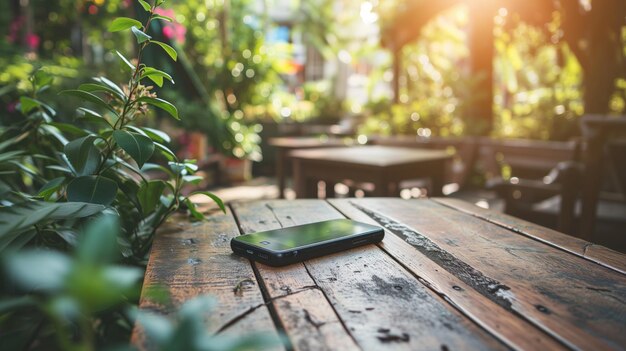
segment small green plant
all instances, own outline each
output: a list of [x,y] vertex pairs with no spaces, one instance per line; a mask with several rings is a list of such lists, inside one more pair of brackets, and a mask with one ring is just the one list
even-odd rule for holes
[[184,303],[173,317],[169,318],[146,311],[139,311],[135,313],[138,322],[147,338],[148,344],[152,348],[158,350],[212,351],[245,350],[263,350],[272,348],[280,345],[281,339],[272,334],[263,334],[257,333],[234,337],[230,335],[212,335],[205,331],[209,330],[205,317],[211,313],[216,304],[215,299],[209,296],[199,296]]
[[[178,110],[173,104],[156,96],[151,87],[143,84],[148,80],[161,87],[165,81],[175,82],[168,73],[142,63],[143,50],[150,45],[158,45],[173,60],[177,60],[177,53],[170,45],[152,39],[148,32],[152,20],[172,21],[172,19],[154,12],[164,1],[158,0],[152,5],[140,0],[139,2],[148,15],[145,25],[132,18],[123,17],[117,18],[108,26],[110,32],[130,31],[135,38],[138,46],[138,55],[132,62],[119,52],[116,52],[124,67],[128,69],[130,78],[127,84],[120,87],[104,77],[94,78],[94,82],[80,85],[78,89],[64,91],[60,94],[74,96],[93,104],[107,112],[105,116],[83,107],[79,108],[80,112],[95,121],[99,121],[102,127],[97,133],[91,133],[74,140],[64,146],[64,152],[70,172],[66,190],[67,200],[109,205],[114,202],[134,218],[125,225],[127,238],[132,237],[130,249],[137,258],[145,255],[151,243],[154,232],[164,221],[184,204],[196,218],[202,219],[202,214],[198,212],[189,198],[181,195],[181,189],[185,183],[199,182],[202,178],[192,175],[198,169],[192,160],[178,160],[176,156],[164,143],[169,142],[169,138],[165,133],[152,129],[134,126],[133,122],[146,115],[149,106],[157,107],[174,118],[179,120]],[[141,170],[159,170],[165,173],[169,180],[146,180]],[[168,160],[168,167],[148,162],[156,150]],[[208,192],[199,192],[210,197],[224,210],[224,206],[220,199]]]
[[215,300],[208,296],[200,296],[187,302],[170,318],[137,309],[133,302],[138,296],[143,270],[137,267],[116,264],[120,255],[117,239],[120,218],[113,211],[107,210],[102,215],[92,220],[81,234],[75,250],[70,254],[38,248],[9,253],[0,258],[0,267],[11,287],[10,296],[5,296],[0,303],[0,314],[2,318],[0,348],[8,350],[75,350],[86,351],[110,347],[134,351],[132,347],[121,348],[128,341],[115,336],[122,330],[131,330],[137,321],[146,337],[144,341],[151,349],[188,351],[199,350],[240,350],[263,349],[278,345],[281,341],[272,335],[253,334],[240,336],[212,335],[206,325],[207,316],[212,312]]
[[[157,0],[152,6],[143,0],[137,0],[149,16],[145,23],[127,17],[115,19],[108,28],[111,32],[129,31],[138,45],[137,57],[131,60],[116,52],[128,75],[128,81],[120,86],[105,77],[96,77],[90,82],[56,96],[65,103],[66,97],[76,97],[88,104],[77,109],[78,119],[73,123],[61,123],[53,106],[43,93],[50,88],[55,78],[44,69],[37,70],[29,81],[28,93],[20,98],[17,109],[25,118],[0,128],[0,349],[57,350],[92,350],[126,343],[133,326],[143,267],[156,230],[175,212],[186,209],[195,220],[205,218],[188,197],[200,193],[211,197],[224,212],[225,208],[221,200],[209,192],[197,192],[186,196],[181,193],[183,185],[202,181],[194,172],[198,169],[193,160],[179,160],[168,146],[169,136],[161,131],[138,126],[136,122],[147,115],[151,107],[155,107],[178,119],[178,111],[173,104],[156,96],[148,82],[161,86],[166,81],[174,82],[169,74],[141,62],[144,49],[150,45],[157,45],[172,59],[177,60],[177,52],[167,44],[153,40],[148,31],[151,21],[171,21],[167,17],[154,13],[164,0]],[[195,328],[189,335],[198,340],[211,340],[205,329]],[[147,171],[162,172],[163,178],[153,180],[146,176]],[[198,316],[188,311],[184,317],[203,321],[202,310]],[[156,344],[174,345],[173,341],[160,338]],[[239,341],[225,342],[220,345],[242,345]]]
[[[71,124],[54,122],[55,110],[38,98],[38,93],[47,89],[53,78],[43,70],[38,70],[31,80],[32,95],[20,97],[19,109],[28,120],[17,128],[10,128],[2,136],[7,139],[0,147],[13,146],[0,160],[8,163],[6,172],[10,172],[24,162],[28,165],[20,168],[31,180],[14,179],[13,184],[4,183],[6,189],[18,190],[20,200],[64,201],[109,206],[120,214],[125,256],[136,262],[144,260],[157,228],[179,209],[188,209],[194,218],[202,220],[203,216],[188,197],[200,193],[209,196],[224,210],[221,200],[209,192],[196,192],[183,197],[181,190],[186,183],[198,183],[202,178],[192,174],[198,169],[193,160],[179,160],[167,145],[170,140],[168,135],[158,130],[138,126],[134,123],[147,115],[150,106],[160,109],[179,120],[178,110],[173,104],[156,96],[148,82],[161,86],[167,81],[174,82],[168,73],[142,63],[143,50],[150,45],[157,45],[173,60],[177,60],[177,53],[170,45],[152,39],[148,32],[152,21],[172,21],[168,18],[154,12],[164,1],[158,0],[152,5],[140,0],[141,7],[149,14],[145,24],[128,17],[117,18],[108,26],[111,32],[130,31],[138,44],[137,58],[130,60],[117,50],[116,53],[129,76],[128,82],[120,86],[105,77],[95,77],[92,82],[81,84],[77,89],[61,91],[61,97],[77,97],[91,106],[78,107],[78,117],[96,127],[91,129],[84,129]],[[145,171],[163,172],[165,179],[150,180],[145,177]],[[159,153],[165,163],[149,163]],[[36,194],[27,194],[34,189],[24,184],[39,184]],[[72,135],[73,140],[65,139],[67,134]]]
[[107,324],[106,320],[115,320],[126,329],[132,328],[132,321],[126,311],[132,306],[130,302],[138,297],[139,285],[143,272],[140,268],[114,264],[120,254],[116,239],[119,229],[118,216],[112,211],[106,209],[106,213],[92,221],[81,234],[76,250],[71,254],[39,248],[27,249],[3,255],[1,262],[7,281],[12,287],[5,292],[0,307],[2,318],[2,340],[0,347],[4,349],[38,349],[93,350],[96,345],[107,342],[105,338],[110,335],[117,326]]

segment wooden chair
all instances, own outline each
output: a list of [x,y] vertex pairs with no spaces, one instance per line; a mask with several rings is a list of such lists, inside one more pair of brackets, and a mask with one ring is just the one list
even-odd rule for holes
[[[487,188],[494,190],[505,200],[505,213],[568,233],[572,233],[574,217],[574,208],[577,196],[577,187],[580,181],[581,165],[577,162],[580,158],[580,141],[562,142],[527,140],[499,140],[486,138],[481,141],[479,166],[487,176]],[[501,173],[503,168],[507,169],[507,179],[503,178]]]
[[[605,171],[614,172],[621,191],[623,204],[626,197],[626,116],[613,117],[600,115],[587,115],[582,118],[581,124],[584,138],[587,146],[584,157],[584,174],[582,186],[582,209],[580,221],[580,236],[588,240],[592,239],[598,213],[598,208],[603,180],[607,178]],[[605,157],[613,162],[605,165]],[[626,221],[626,207],[623,212],[623,217]],[[618,215],[623,211],[618,210]]]
[[[544,179],[529,179],[518,177],[512,166],[512,178],[506,181],[492,181],[491,188],[496,190],[505,200],[505,213],[529,220],[590,241],[598,241],[594,234],[594,227],[598,224],[613,231],[617,228],[626,226],[626,205],[624,193],[626,186],[626,140],[626,117],[588,116],[582,117],[583,140],[573,143],[571,158],[560,160]],[[554,150],[536,150],[535,157],[541,158],[551,154],[555,156]],[[504,162],[510,160],[505,153]]]

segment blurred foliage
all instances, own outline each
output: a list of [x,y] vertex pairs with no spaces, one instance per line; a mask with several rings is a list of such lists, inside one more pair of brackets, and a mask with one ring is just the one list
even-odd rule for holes
[[[4,350],[77,350],[86,351],[99,349],[122,350],[136,350],[128,342],[128,334],[137,322],[147,337],[144,341],[156,350],[181,351],[206,350],[254,350],[271,348],[280,344],[281,340],[274,335],[254,333],[239,336],[210,334],[205,324],[215,305],[215,300],[207,296],[199,296],[183,304],[178,311],[168,317],[137,309],[135,304],[139,296],[143,269],[115,263],[121,258],[119,245],[117,241],[119,225],[116,212],[107,210],[102,214],[86,223],[77,240],[76,247],[68,253],[48,249],[34,248],[0,255],[0,278],[6,283],[0,286],[0,347]],[[171,305],[170,297],[160,289],[153,289],[150,297]]]
[[[524,22],[519,15],[501,8],[495,18],[494,97],[494,128],[490,135],[498,137],[540,139],[549,140],[566,140],[579,134],[579,118],[584,112],[584,92],[583,79],[585,75],[577,58],[563,39],[562,13],[554,10],[550,21],[544,24]],[[467,73],[469,54],[467,50],[467,8],[459,4],[429,21],[422,29],[418,39],[402,48],[399,104],[394,104],[388,99],[372,99],[363,112],[368,116],[359,130],[363,133],[435,135],[441,136],[473,134],[482,127],[465,123],[465,113],[473,88],[483,78],[479,76],[469,77]],[[625,113],[626,77],[616,78],[615,87],[609,105],[609,113],[621,114]],[[378,9],[383,25],[390,25],[406,3],[385,2],[379,4]],[[391,62],[380,68],[380,78],[391,81]],[[622,43],[626,57],[626,27],[622,28]]]
[[[553,37],[558,35],[559,27],[559,15],[555,13],[547,31],[524,23],[513,15],[509,17],[503,10],[496,18],[495,46],[496,56],[494,61],[495,75],[494,113],[495,119],[494,136],[537,139],[566,140],[577,134],[578,119],[584,112],[582,85],[582,69],[576,58],[564,43],[556,44],[552,43]],[[506,30],[505,21],[513,21],[512,29]]]
[[[430,22],[422,29],[420,38],[415,42],[404,47],[401,52],[401,70],[399,103],[395,104],[388,98],[370,102],[366,107],[365,113],[369,115],[359,132],[364,134],[379,133],[386,135],[401,134],[410,134],[428,137],[432,135],[445,136],[456,136],[468,133],[467,129],[478,126],[466,126],[463,121],[464,111],[473,93],[472,88],[482,77],[468,77],[460,69],[468,59],[469,54],[466,43],[467,35],[464,30],[468,20],[466,11],[456,9],[445,13]],[[381,78],[391,81],[392,74],[391,67],[386,65]]]
[[32,248],[0,255],[5,283],[0,291],[2,301],[0,310],[2,329],[0,347],[7,350],[27,349],[32,350],[93,350],[97,346],[118,346],[125,341],[122,337],[134,326],[128,312],[139,296],[140,280],[143,275],[142,269],[114,264],[120,257],[120,250],[116,241],[119,229],[118,216],[111,211],[87,223],[83,233],[77,239],[77,247],[69,254],[42,248]]
[[[188,197],[181,194],[182,185],[198,183],[202,178],[192,174],[198,169],[193,160],[179,160],[167,146],[170,137],[160,130],[136,126],[135,122],[145,118],[152,106],[161,109],[175,119],[179,118],[176,107],[153,92],[149,82],[161,87],[167,81],[174,83],[170,75],[141,61],[143,50],[150,45],[156,47],[173,60],[178,59],[174,48],[151,38],[150,21],[171,21],[166,17],[156,15],[155,10],[163,1],[157,0],[157,4],[139,3],[148,16],[143,23],[131,18],[119,17],[109,23],[109,32],[123,32],[134,39],[139,48],[136,58],[130,60],[118,51],[115,55],[125,69],[126,82],[120,85],[100,75],[74,89],[58,91],[60,79],[55,74],[73,77],[75,69],[52,65],[37,69],[40,61],[12,62],[2,74],[5,85],[0,95],[4,98],[19,95],[8,115],[2,115],[0,137],[0,283],[0,349],[59,350],[93,350],[114,346],[129,350],[129,336],[135,324],[134,318],[144,312],[136,311],[144,265],[156,230],[173,214],[181,209],[197,220],[205,219]],[[154,344],[165,350],[236,350],[275,345],[278,340],[256,334],[242,337],[211,336],[202,324],[210,310],[201,307],[200,298],[193,307],[183,307],[175,320],[169,321],[160,316],[146,320],[140,319]],[[60,105],[73,105],[69,98],[78,98],[84,105],[76,109],[76,119],[62,120],[49,99]],[[211,192],[194,192],[208,196],[224,211],[224,203]],[[163,172],[163,180],[146,179],[146,171]],[[150,163],[154,155],[158,155],[160,163]]]
[[210,141],[216,149],[239,158],[245,157],[260,161],[259,139],[255,131],[259,129],[252,122],[264,116],[249,114],[258,111],[251,107],[267,105],[274,90],[282,81],[279,74],[286,71],[289,57],[288,46],[266,44],[264,28],[269,25],[268,18],[251,11],[251,1],[209,1],[192,0],[177,2],[173,8],[176,21],[185,27],[184,45],[180,42],[199,82],[201,93],[194,101],[180,91],[170,93],[186,103],[187,126],[207,133]]

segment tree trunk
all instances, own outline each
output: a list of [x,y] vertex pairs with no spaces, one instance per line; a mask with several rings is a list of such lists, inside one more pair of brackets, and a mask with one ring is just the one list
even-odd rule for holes
[[471,88],[472,92],[468,93],[469,99],[469,107],[466,112],[467,129],[467,133],[471,135],[488,135],[491,131],[493,127],[493,68],[494,46],[494,18],[496,8],[490,2],[478,1],[469,4],[469,32],[468,43],[470,54],[470,77],[476,82]]
[[593,1],[591,9],[587,12],[580,8],[578,2],[570,1],[561,1],[565,15],[563,25],[566,40],[577,57],[584,71],[584,105],[586,114],[608,114],[610,110],[609,104],[611,96],[615,90],[615,80],[619,77],[623,77],[626,71],[621,30],[626,23],[626,3],[622,0]]

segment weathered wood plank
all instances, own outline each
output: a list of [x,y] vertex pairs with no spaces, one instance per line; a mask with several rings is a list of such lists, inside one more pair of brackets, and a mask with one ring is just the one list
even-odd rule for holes
[[[140,304],[140,308],[167,315],[188,300],[200,295],[209,294],[218,300],[217,308],[207,316],[211,332],[220,332],[238,335],[260,332],[278,334],[255,278],[251,264],[248,260],[235,256],[230,249],[230,239],[240,234],[236,223],[230,211],[226,214],[220,213],[211,215],[206,222],[196,225],[187,225],[178,230],[170,230],[158,233],[153,245],[146,271]],[[172,305],[166,306],[151,300],[147,292],[154,287],[162,287],[169,291]],[[140,327],[136,327],[132,339],[134,345],[145,347],[143,336]]]
[[[559,343],[553,338],[526,321],[516,316],[484,296],[467,284],[446,270],[391,232],[386,229],[386,235],[383,241],[379,246],[417,276],[430,288],[478,324],[501,339],[508,345],[515,349],[534,350],[552,350],[565,349],[565,346]],[[375,220],[352,204],[353,199],[331,199],[330,203],[348,218],[371,224],[378,224]]]
[[[273,299],[276,314],[280,319],[293,347],[298,350],[359,350],[358,346],[342,325],[333,308],[315,282],[308,273],[303,263],[298,263],[283,267],[272,267],[258,263],[253,263],[258,271],[262,285],[271,301]],[[296,210],[304,208],[309,204],[321,200],[298,200],[297,202],[275,201],[244,203],[232,203],[233,212],[238,220],[241,231],[247,234],[259,231],[277,229],[293,223],[290,216],[279,218],[276,211],[276,206],[283,206],[288,203]],[[321,329],[319,323],[324,323],[330,326]],[[309,222],[316,222],[316,216],[312,215]],[[306,299],[301,298],[300,294],[305,294]]]
[[[267,285],[270,292],[278,293],[305,289],[307,293],[317,291],[323,293],[316,303],[315,320],[336,323],[335,331],[342,327],[341,335],[345,338],[353,337],[361,348],[374,350],[397,349],[423,350],[444,349],[506,349],[504,345],[451,307],[442,299],[423,285],[400,265],[375,245],[370,245],[278,269],[279,274],[274,274],[275,268],[256,264],[262,277],[286,277]],[[335,209],[322,200],[298,200],[297,202],[279,201],[257,202],[233,205],[234,211],[242,229],[246,233],[342,217]],[[290,338],[295,334],[297,338],[302,339],[299,335],[301,326],[319,323],[306,322],[307,315],[313,315],[303,311],[301,304],[284,306],[276,302],[275,307]],[[309,338],[328,338],[323,329],[314,332],[306,331]],[[342,349],[333,342],[326,344],[333,349]],[[318,313],[319,308],[330,309],[327,313]],[[315,288],[309,287],[312,281]]]
[[398,199],[360,199],[355,201],[363,210],[415,248],[482,294],[506,309],[525,318],[571,347],[583,349],[622,349],[626,343],[626,301],[626,277],[612,270],[540,242],[525,237],[487,221],[430,201],[406,201]]
[[489,221],[518,233],[579,256],[615,270],[626,275],[626,256],[616,251],[610,249],[603,246],[594,244],[581,239],[570,236],[505,214],[481,208],[472,204],[457,199],[447,198],[434,198],[433,200],[444,205]]

